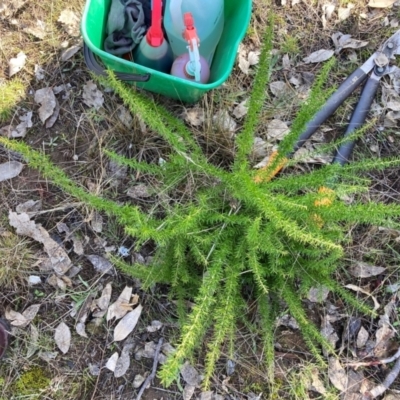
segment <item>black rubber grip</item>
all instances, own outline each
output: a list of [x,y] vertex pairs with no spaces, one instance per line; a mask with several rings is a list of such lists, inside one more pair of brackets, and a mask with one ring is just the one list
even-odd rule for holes
[[305,131],[300,136],[294,148],[295,153],[315,132],[337,109],[349,96],[365,79],[368,75],[360,68],[359,68],[351,74],[339,87],[335,93],[330,97],[321,109],[307,125]]
[[[106,72],[103,66],[99,64],[94,54],[84,42],[83,50],[85,62],[88,68],[92,71],[99,75],[107,76]],[[116,77],[122,81],[126,81],[145,82],[149,81],[151,74],[133,74],[125,73],[114,71]]]
[[[360,127],[362,126],[365,121],[378,88],[381,76],[378,75],[372,72],[364,87],[359,101],[356,106],[344,135],[344,138],[348,136]],[[338,163],[342,165],[347,163],[355,145],[355,140],[342,144],[337,151],[332,163]]]

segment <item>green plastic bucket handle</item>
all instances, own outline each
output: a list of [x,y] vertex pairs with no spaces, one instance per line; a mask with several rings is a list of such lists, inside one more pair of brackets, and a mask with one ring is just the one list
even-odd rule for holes
[[[89,69],[98,75],[107,76],[104,67],[100,64],[98,62],[94,54],[84,42],[83,47],[84,59],[86,64]],[[122,81],[126,81],[147,82],[151,78],[151,74],[147,73],[148,74],[133,74],[118,72],[114,71],[115,76]]]

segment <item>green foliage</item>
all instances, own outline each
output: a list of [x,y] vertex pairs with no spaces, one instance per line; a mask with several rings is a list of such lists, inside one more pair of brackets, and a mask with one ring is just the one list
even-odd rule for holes
[[[23,154],[29,164],[71,195],[97,209],[114,216],[135,239],[137,248],[151,239],[156,245],[156,251],[150,266],[128,263],[116,258],[112,259],[116,266],[126,273],[141,279],[144,289],[156,283],[170,284],[170,297],[177,300],[181,327],[181,334],[175,351],[163,366],[160,376],[164,385],[169,385],[178,376],[180,365],[200,347],[208,333],[204,386],[208,385],[223,346],[230,345],[237,323],[245,318],[250,304],[257,304],[258,317],[251,321],[262,334],[266,362],[271,374],[273,355],[273,324],[279,311],[276,304],[283,299],[301,327],[306,341],[318,361],[323,362],[318,345],[329,346],[316,327],[310,324],[302,307],[301,298],[312,287],[324,285],[363,311],[368,309],[338,285],[332,277],[343,256],[342,244],[350,224],[359,222],[395,227],[399,226],[400,205],[355,201],[349,206],[339,200],[339,196],[368,190],[368,179],[359,175],[365,170],[400,165],[400,159],[368,160],[343,167],[330,165],[303,175],[282,174],[272,181],[258,184],[248,162],[255,130],[264,101],[265,89],[270,73],[270,50],[272,46],[272,19],[267,29],[246,121],[243,129],[237,138],[237,158],[229,171],[209,163],[189,130],[162,107],[123,84],[110,72],[107,82],[122,99],[132,112],[141,116],[150,128],[158,132],[171,147],[167,162],[160,166],[126,159],[107,150],[109,157],[134,169],[155,176],[163,192],[172,196],[182,188],[188,180],[196,185],[190,197],[179,203],[159,203],[153,213],[144,213],[140,208],[129,205],[122,205],[87,192],[54,166],[44,154],[34,151],[24,144],[0,138],[0,143]],[[323,90],[331,63],[324,68],[312,91],[310,99],[304,104],[280,148],[277,163],[288,153],[307,122],[323,103],[327,91]],[[333,190],[327,193],[318,190],[335,177]],[[189,298],[196,304],[186,316],[184,300]]]
[[8,82],[0,83],[0,123],[5,122],[11,115],[12,110],[20,99],[22,98],[25,90],[23,83],[17,79],[14,79]]
[[39,367],[34,367],[23,373],[13,384],[13,393],[16,398],[23,398],[38,399],[42,398],[40,393],[48,388],[51,380],[47,375],[43,369]]

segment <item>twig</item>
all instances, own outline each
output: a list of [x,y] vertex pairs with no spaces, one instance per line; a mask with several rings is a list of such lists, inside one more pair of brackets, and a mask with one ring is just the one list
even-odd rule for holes
[[357,368],[361,366],[372,366],[386,364],[390,363],[400,358],[400,347],[395,354],[391,357],[384,359],[380,360],[376,360],[365,362],[346,363],[348,364],[345,365],[349,367],[353,367]]
[[[384,393],[392,384],[399,374],[400,372],[400,359],[398,354],[397,359],[397,360],[393,368],[389,374],[386,377],[383,383],[373,388],[371,391],[364,393],[362,400],[371,400],[376,398]],[[398,350],[398,352],[396,354],[400,352]]]
[[163,341],[163,338],[161,337],[158,342],[157,347],[155,351],[154,360],[151,374],[148,376],[142,385],[138,394],[136,398],[136,400],[140,400],[144,392],[148,385],[154,378],[155,377],[158,364],[158,360],[162,345]]

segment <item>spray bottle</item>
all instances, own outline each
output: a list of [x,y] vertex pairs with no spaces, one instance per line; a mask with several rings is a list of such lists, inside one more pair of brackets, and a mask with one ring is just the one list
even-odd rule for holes
[[187,48],[188,52],[179,56],[174,62],[171,69],[171,75],[173,75],[188,80],[193,80],[199,83],[207,83],[210,76],[210,69],[207,60],[199,54],[199,49],[200,43],[194,23],[193,17],[191,13],[184,13],[184,23],[185,29],[183,33],[183,37],[187,44]]
[[201,55],[206,59],[209,66],[211,66],[215,50],[221,37],[224,25],[224,0],[166,0],[164,20],[164,27],[175,58],[186,52],[187,42],[182,38],[182,34],[185,28],[183,21],[183,17],[184,13],[190,12],[195,20],[198,35],[201,40]]
[[169,73],[173,60],[173,54],[169,44],[165,38],[161,27],[162,21],[162,4],[161,0],[152,0],[152,16],[151,25],[147,33],[143,38],[133,54],[133,59],[135,63],[163,72]]

